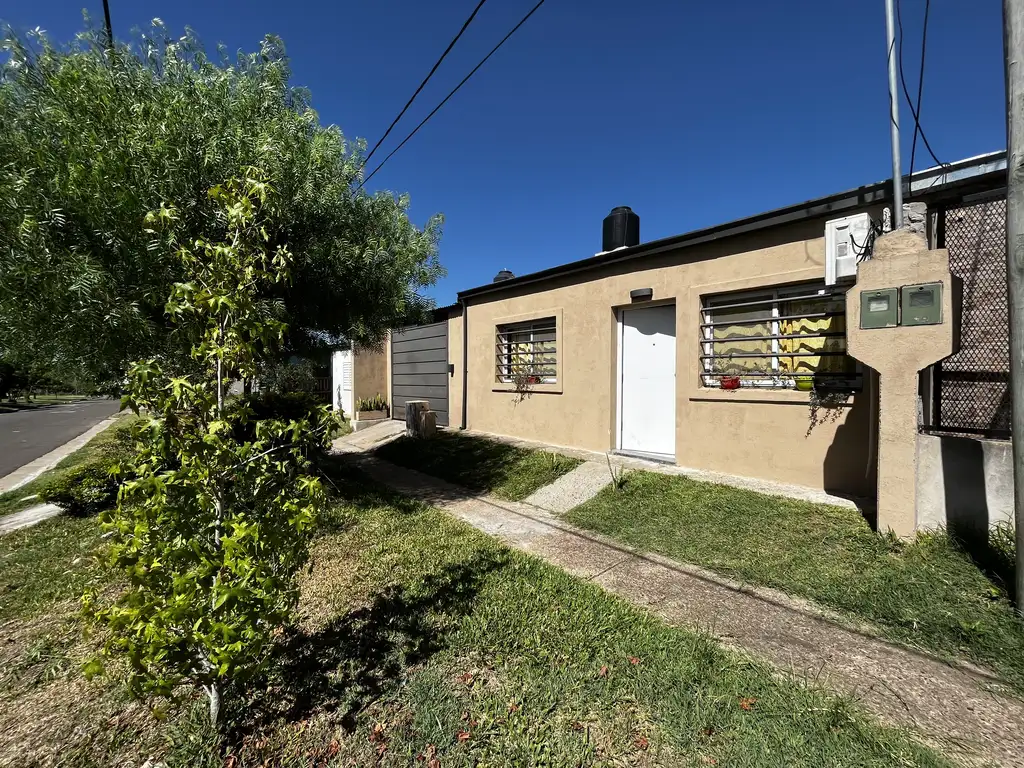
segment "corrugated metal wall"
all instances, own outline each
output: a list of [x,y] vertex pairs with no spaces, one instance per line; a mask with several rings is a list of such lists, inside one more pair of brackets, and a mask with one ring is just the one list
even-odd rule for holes
[[437,413],[438,426],[449,426],[449,404],[448,322],[397,329],[392,334],[391,352],[392,392],[392,418],[400,420],[405,419],[405,403],[411,400],[429,400],[431,410]]

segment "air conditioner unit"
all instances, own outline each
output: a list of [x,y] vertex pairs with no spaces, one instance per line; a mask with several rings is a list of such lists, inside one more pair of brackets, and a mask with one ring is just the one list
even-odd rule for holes
[[865,254],[871,228],[871,218],[866,212],[828,221],[825,226],[826,270],[825,284],[834,285],[838,281],[846,279],[856,279],[857,263]]

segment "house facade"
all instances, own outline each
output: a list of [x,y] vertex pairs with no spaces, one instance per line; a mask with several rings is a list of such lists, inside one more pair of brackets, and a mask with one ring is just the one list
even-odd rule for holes
[[[430,386],[435,399],[443,396],[450,426],[603,452],[617,451],[703,470],[763,479],[858,497],[872,497],[875,483],[878,376],[845,354],[845,300],[851,280],[833,280],[836,227],[847,221],[870,222],[850,239],[855,258],[870,258],[870,239],[888,226],[891,186],[881,183],[716,227],[651,242],[632,244],[537,273],[502,280],[461,292],[457,304],[440,311],[446,333],[447,386]],[[1005,153],[997,153],[922,172],[905,181],[907,200],[927,206],[918,223],[932,248],[944,246],[945,222],[966,206],[985,206],[1005,184]],[[1006,322],[999,327],[999,302],[1005,318],[1005,294],[994,288],[998,275],[981,285],[965,276],[965,324],[973,311],[977,319],[964,333],[978,333],[993,350],[1006,342]],[[927,434],[941,418],[940,384],[932,370],[921,376],[921,430]],[[418,395],[414,368],[403,368],[404,379],[395,387],[395,342],[388,354],[393,397],[411,399]],[[402,351],[415,351],[407,340]]]

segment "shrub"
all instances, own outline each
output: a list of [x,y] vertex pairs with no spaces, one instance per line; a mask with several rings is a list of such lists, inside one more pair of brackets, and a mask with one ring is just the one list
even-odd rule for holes
[[231,406],[226,416],[228,421],[232,424],[232,437],[242,442],[255,440],[257,431],[257,423],[264,421],[297,422],[313,418],[321,405],[311,394],[296,392],[262,392],[237,398]]
[[43,501],[55,504],[67,514],[78,517],[84,517],[98,514],[103,510],[113,507],[116,501],[120,483],[118,478],[111,473],[118,461],[112,456],[102,456],[72,469],[63,474],[40,492],[40,497]]
[[243,398],[239,398],[238,405],[247,407],[251,412],[249,419],[257,421],[271,419],[290,421],[305,419],[321,405],[315,397],[307,393],[299,392],[262,392]]

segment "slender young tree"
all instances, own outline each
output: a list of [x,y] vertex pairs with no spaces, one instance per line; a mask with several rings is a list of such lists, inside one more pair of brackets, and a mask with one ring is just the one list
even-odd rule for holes
[[[103,654],[126,657],[130,665],[130,686],[135,692],[169,695],[180,685],[200,686],[208,695],[211,723],[217,724],[225,684],[245,679],[264,664],[275,631],[290,620],[298,596],[294,576],[307,558],[307,536],[325,496],[319,480],[308,472],[310,457],[327,447],[334,419],[325,406],[298,420],[255,420],[245,398],[228,398],[230,379],[253,375],[258,365],[283,341],[287,328],[262,297],[266,287],[286,283],[293,257],[284,245],[272,245],[263,221],[274,214],[274,192],[261,172],[248,168],[245,176],[213,188],[209,194],[219,209],[224,239],[178,242],[179,211],[166,205],[147,216],[147,228],[157,250],[170,245],[188,279],[174,285],[165,309],[181,335],[191,341],[196,373],[176,376],[151,357],[131,365],[126,404],[141,417],[134,428],[139,450],[121,488],[117,509],[101,517],[110,542],[108,562],[126,576],[128,587],[115,601],[106,603],[96,594],[85,595],[86,613],[108,629]],[[94,673],[102,666],[98,660],[86,670]]]

